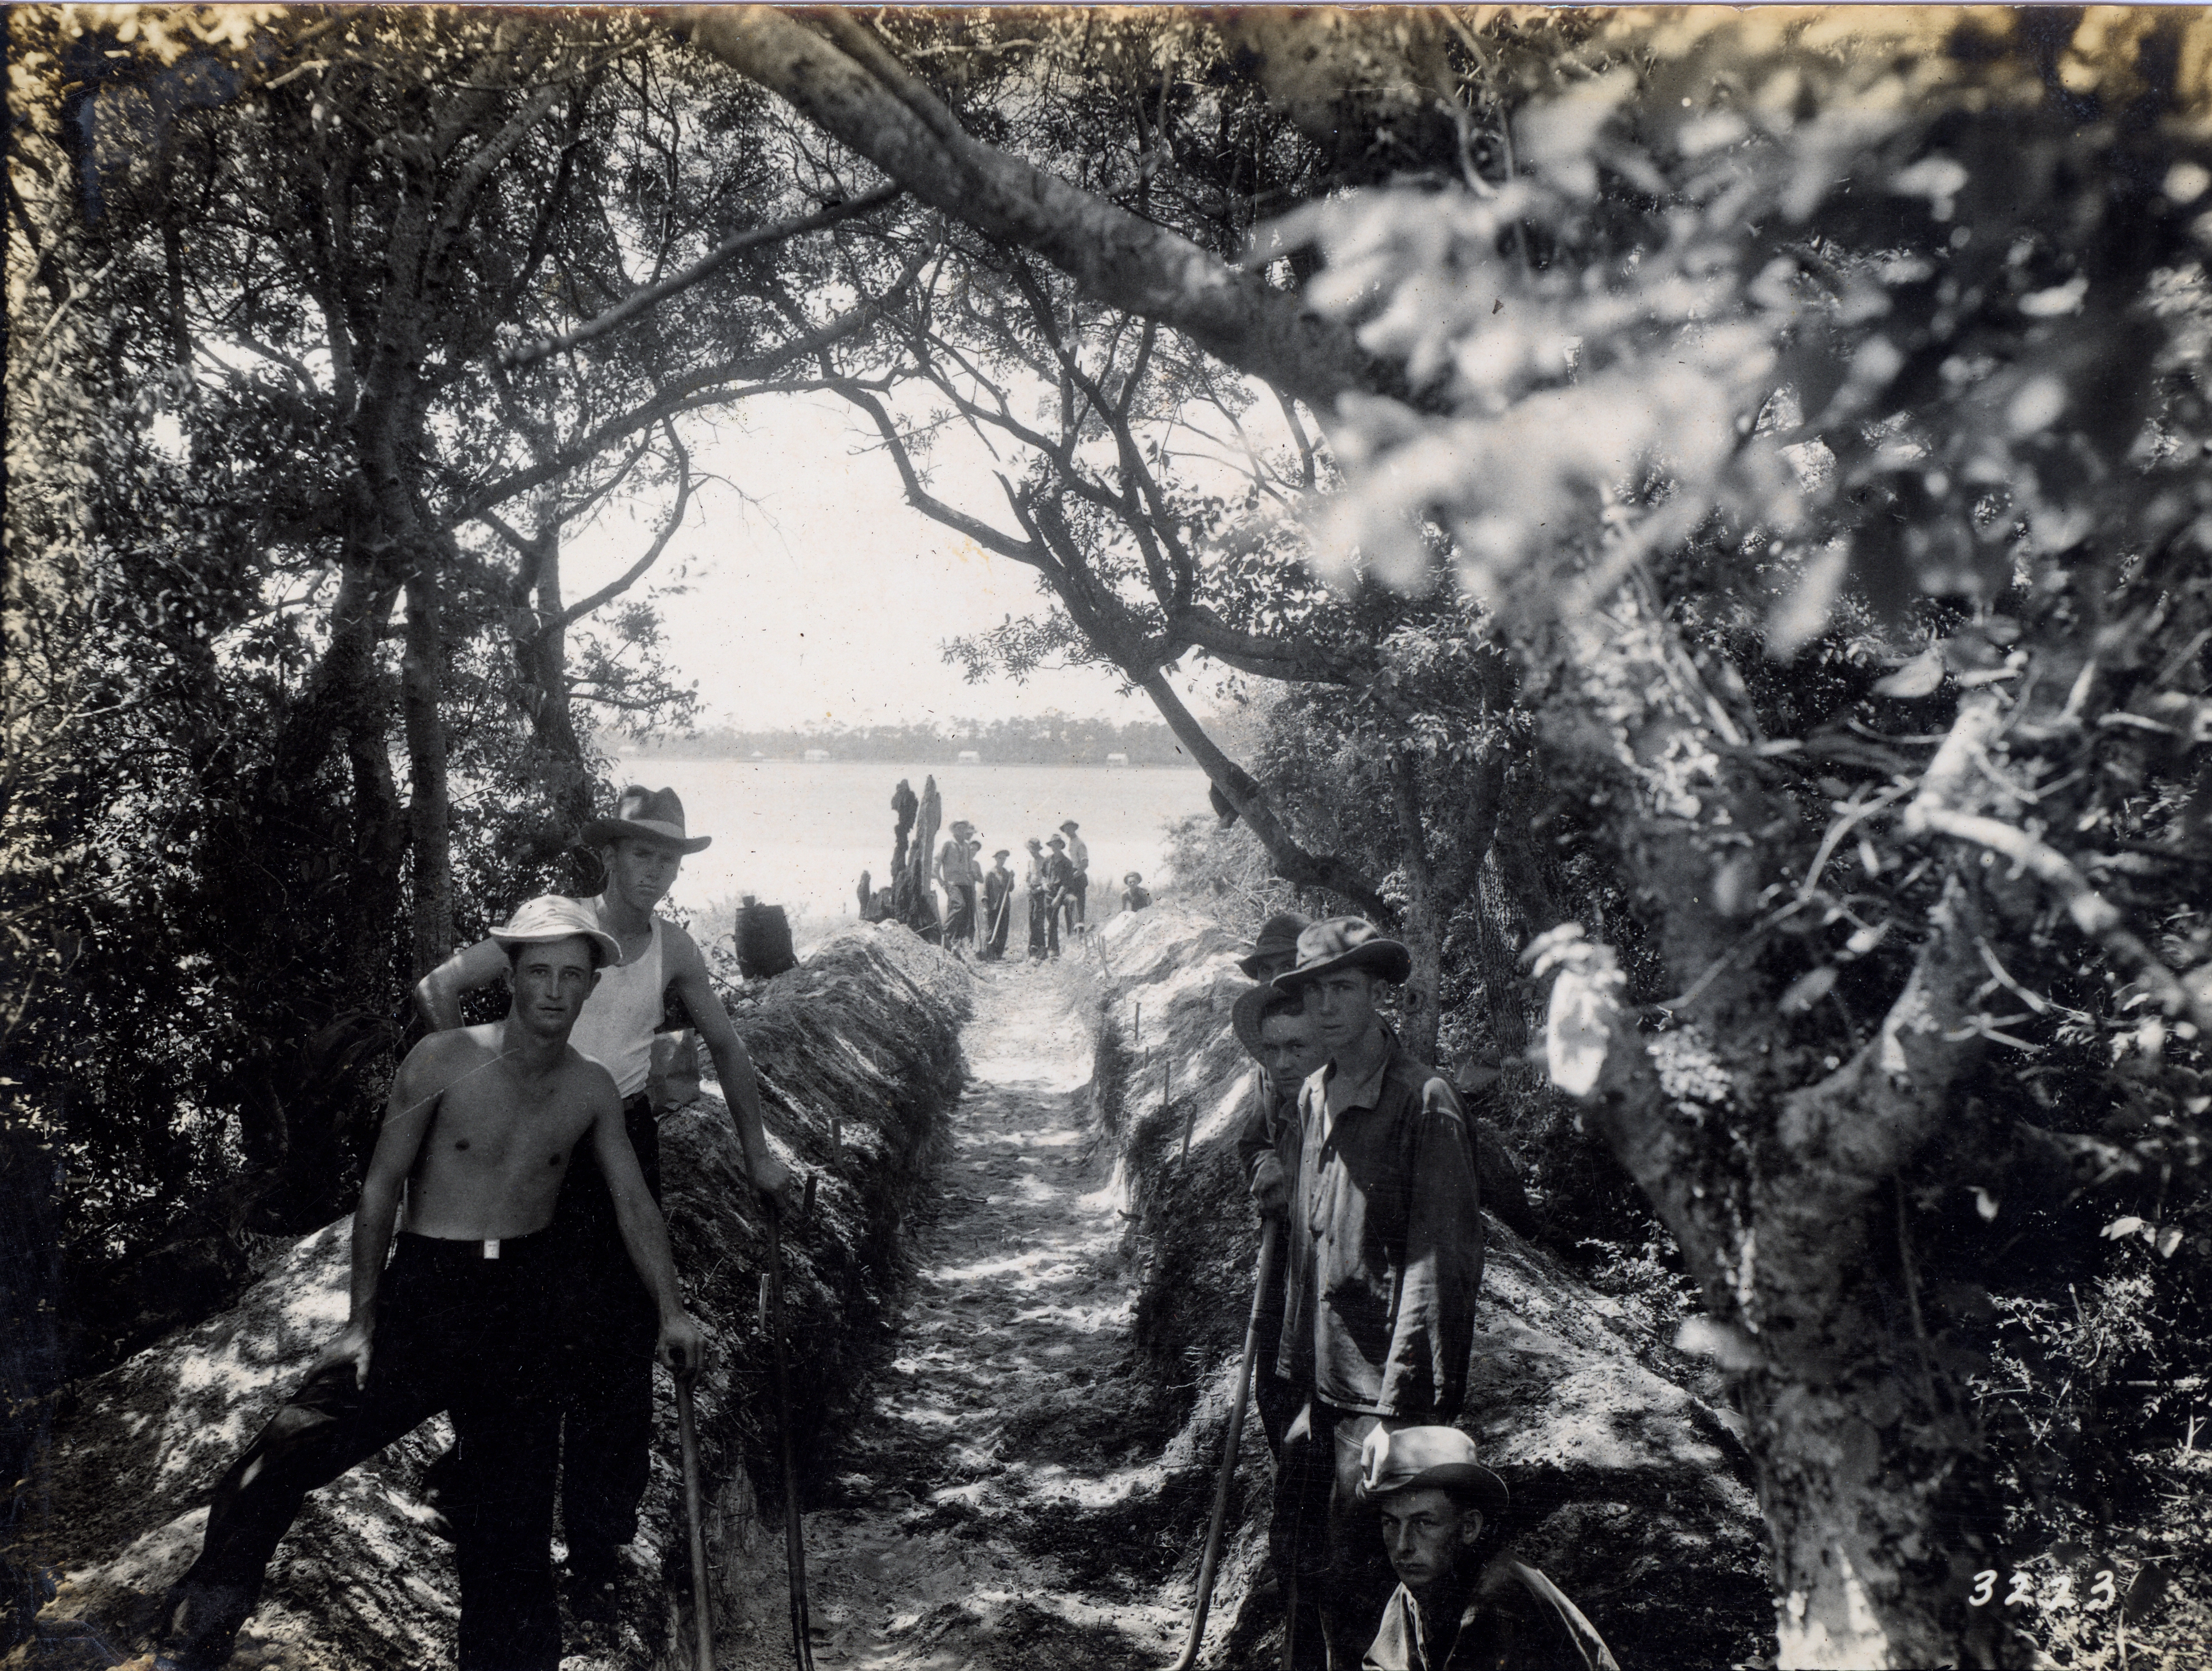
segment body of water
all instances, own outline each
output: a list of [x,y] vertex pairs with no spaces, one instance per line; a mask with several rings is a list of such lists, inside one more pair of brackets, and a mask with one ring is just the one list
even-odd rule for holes
[[1020,875],[1025,837],[1048,838],[1065,818],[1075,818],[1090,851],[1091,913],[1097,918],[1117,908],[1123,873],[1139,870],[1151,887],[1161,879],[1166,827],[1186,815],[1207,813],[1206,778],[1197,769],[977,764],[923,767],[848,762],[800,763],[654,757],[618,763],[617,781],[673,787],[684,802],[690,832],[714,836],[713,847],[685,859],[671,902],[696,917],[750,893],[789,911],[797,939],[805,944],[855,918],[857,877],[866,869],[878,887],[888,885],[895,819],[890,799],[902,776],[920,797],[926,775],[938,779],[945,825],[961,817],[975,825],[987,868],[996,848],[1012,849],[1009,867]]

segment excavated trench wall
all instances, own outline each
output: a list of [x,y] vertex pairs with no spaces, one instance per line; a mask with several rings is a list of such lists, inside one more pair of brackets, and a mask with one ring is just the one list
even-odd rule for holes
[[[1772,1632],[1763,1534],[1733,1415],[1700,1395],[1703,1371],[1549,1255],[1487,1215],[1487,1250],[1464,1426],[1515,1497],[1514,1553],[1543,1569],[1583,1607],[1626,1667],[1702,1671],[1755,1657]],[[1251,1298],[1259,1237],[1233,1150],[1250,1063],[1233,1039],[1229,1008],[1246,984],[1232,962],[1239,945],[1218,923],[1170,905],[1110,919],[1092,939],[1099,999],[1093,1105],[1103,1139],[1115,1145],[1137,1282],[1135,1346],[1185,1419],[1164,1457],[1170,1474],[1158,1500],[1160,1539],[1186,1553],[1172,1582],[1192,1588]],[[1255,1412],[1247,1411],[1223,1560],[1200,1663],[1254,1671],[1279,1662],[1280,1601],[1266,1566],[1266,1528],[1273,1472]]]
[[[791,1401],[800,1453],[856,1399],[865,1355],[884,1327],[901,1277],[901,1221],[933,1171],[941,1123],[965,1076],[958,1033],[969,1006],[966,969],[896,924],[849,930],[737,1006],[736,1022],[757,1066],[771,1139],[783,1160],[819,1178],[814,1217],[784,1229]],[[192,1559],[213,1482],[345,1318],[349,1221],[339,1221],[285,1250],[237,1304],[71,1390],[58,1416],[45,1472],[39,1559],[59,1583],[33,1638],[4,1662],[9,1668],[112,1667],[126,1658],[143,1629],[149,1602]],[[727,1663],[771,1663],[790,1654],[774,1407],[760,1309],[767,1236],[725,1108],[711,1094],[662,1121],[665,1206],[688,1302],[708,1334],[708,1366],[696,1388],[719,1637]],[[447,1440],[441,1419],[313,1497],[272,1568],[264,1601],[232,1662],[275,1671],[401,1671],[452,1663],[457,1595],[451,1557],[421,1496],[421,1469]],[[659,1433],[622,1625],[569,1668],[688,1665],[690,1580],[671,1385],[659,1371]]]

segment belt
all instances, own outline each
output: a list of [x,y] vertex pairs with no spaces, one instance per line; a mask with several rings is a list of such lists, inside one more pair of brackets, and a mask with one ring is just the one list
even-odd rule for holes
[[408,1231],[398,1232],[395,1249],[440,1264],[471,1263],[506,1259],[530,1259],[549,1252],[552,1244],[549,1230],[543,1230],[518,1236],[487,1238],[462,1238],[432,1237]]

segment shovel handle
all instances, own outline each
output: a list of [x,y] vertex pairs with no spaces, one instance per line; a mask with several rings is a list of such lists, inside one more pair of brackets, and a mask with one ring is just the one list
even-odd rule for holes
[[799,1671],[814,1671],[811,1646],[811,1624],[805,1586],[805,1561],[797,1463],[793,1433],[783,1334],[784,1274],[781,1246],[781,1208],[772,1197],[768,1200],[766,1216],[769,1250],[769,1334],[773,1387],[777,1412],[784,1483],[787,1559],[795,1658]]
[[694,1662],[696,1671],[714,1671],[714,1662],[707,1554],[703,1530],[700,1470],[691,1371],[678,1370],[675,1378],[680,1447],[692,1577],[696,1636]]
[[1226,1514],[1256,1353],[1262,1307],[1277,1255],[1279,1221],[1271,1215],[1263,1223],[1252,1306],[1222,1448],[1209,1528],[1202,1555],[1188,1640],[1173,1671],[1192,1671],[1202,1643],[1225,1525]]

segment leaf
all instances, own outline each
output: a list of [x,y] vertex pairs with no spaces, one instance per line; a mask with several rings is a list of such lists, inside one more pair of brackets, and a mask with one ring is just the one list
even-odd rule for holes
[[2168,1226],[2158,1231],[2154,1244],[2160,1257],[2170,1259],[2185,1238],[2181,1230],[2175,1226]]
[[1778,1008],[1783,1014],[1798,1014],[1808,1011],[1830,991],[1836,983],[1838,971],[1833,965],[1824,965],[1800,977],[1787,988],[1778,1001]]
[[2163,1569],[2154,1565],[2145,1565],[2130,1583],[2122,1610],[2123,1617],[2130,1622],[2139,1622],[2154,1607],[2170,1585],[2170,1575]]
[[1693,1316],[1683,1321],[1674,1342],[1675,1349],[1687,1355],[1708,1358],[1730,1370],[1743,1371],[1760,1367],[1765,1360],[1756,1342],[1741,1331],[1702,1316]]
[[2118,1239],[2136,1234],[2146,1228],[2145,1221],[2139,1217],[2130,1215],[2118,1218],[2107,1224],[2100,1233],[2104,1239]]
[[1552,988],[1544,1042],[1548,1074],[1553,1085],[1573,1097],[1584,1098],[1595,1090],[1613,1040],[1623,1030],[1620,993],[1625,980],[1610,947],[1583,943],[1574,948],[1562,963]]
[[1945,666],[1942,652],[1933,645],[1873,685],[1874,695],[1898,700],[1914,700],[1930,695],[1939,688],[1945,676]]

